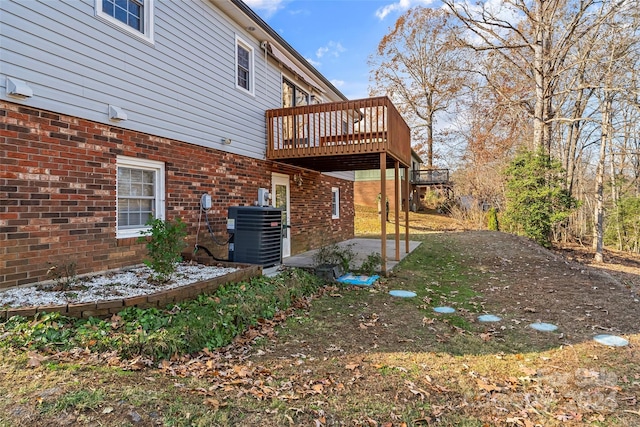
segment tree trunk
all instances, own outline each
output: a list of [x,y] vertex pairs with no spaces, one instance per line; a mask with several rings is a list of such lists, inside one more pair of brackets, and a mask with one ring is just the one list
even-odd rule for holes
[[616,231],[618,243],[617,250],[623,250],[622,228],[621,223],[621,215],[618,201],[619,197],[619,193],[616,181],[615,161],[612,139],[612,128],[610,133],[608,131],[608,139],[610,158],[610,172],[611,194],[613,206],[613,210],[615,214],[616,227]]
[[429,169],[433,169],[433,119],[434,113],[432,112],[428,117],[426,122],[427,132],[427,165]]
[[596,172],[596,185],[595,187],[596,201],[594,216],[594,245],[595,253],[594,260],[597,262],[603,262],[603,237],[604,215],[604,205],[603,201],[604,195],[604,176],[606,152],[606,147],[609,137],[612,110],[612,97],[605,88],[602,106],[601,143],[599,153],[599,157]]
[[545,121],[544,117],[545,103],[545,87],[544,64],[544,30],[542,27],[542,11],[539,7],[536,25],[536,38],[533,46],[534,56],[534,65],[533,69],[535,85],[535,99],[533,123],[533,150],[536,151],[544,145],[544,127]]

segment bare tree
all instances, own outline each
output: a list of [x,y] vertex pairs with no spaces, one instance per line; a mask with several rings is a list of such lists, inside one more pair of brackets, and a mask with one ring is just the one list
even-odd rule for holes
[[557,119],[553,102],[561,76],[572,66],[567,61],[570,53],[580,41],[598,27],[598,23],[614,12],[616,7],[625,1],[602,3],[598,0],[504,0],[498,3],[480,2],[472,5],[466,1],[450,0],[442,0],[448,7],[464,24],[469,33],[460,41],[478,51],[497,51],[512,68],[528,80],[531,91],[529,99],[523,99],[522,105],[531,116],[533,123],[532,143],[533,148],[544,147],[551,153],[552,135],[552,122]]
[[425,146],[428,166],[433,167],[434,151],[433,147],[435,122],[437,113],[448,110],[463,88],[464,78],[462,70],[462,51],[455,42],[455,27],[451,25],[451,15],[445,11],[418,7],[407,11],[399,18],[389,33],[380,41],[376,54],[370,58],[369,64],[372,68],[371,80],[373,84],[372,94],[389,96],[394,102],[405,119],[413,129],[415,138],[424,141],[415,147],[421,152],[421,145]]
[[[596,173],[595,186],[596,201],[594,215],[594,237],[595,261],[603,262],[604,216],[604,178],[607,147],[610,153],[610,171],[613,211],[618,212],[618,185],[616,181],[616,173],[613,143],[614,143],[614,108],[619,107],[628,99],[629,86],[629,76],[634,74],[638,63],[638,49],[640,48],[639,27],[637,20],[628,21],[622,9],[620,19],[612,19],[602,26],[606,30],[601,33],[601,77],[598,89],[600,100],[601,122],[601,132],[599,156]],[[625,8],[631,6],[633,2],[625,3]],[[620,218],[615,218],[618,227]]]

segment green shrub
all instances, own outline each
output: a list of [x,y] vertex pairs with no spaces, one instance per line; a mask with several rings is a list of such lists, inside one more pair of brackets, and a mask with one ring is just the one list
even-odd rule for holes
[[510,231],[527,236],[538,243],[546,247],[550,246],[551,234],[554,226],[567,219],[573,209],[577,206],[577,202],[568,192],[562,184],[563,171],[559,162],[552,159],[541,149],[535,153],[528,151],[522,152],[510,163],[505,172],[507,178],[506,187],[506,206],[503,216],[503,222]]
[[351,269],[351,264],[355,256],[355,252],[353,250],[353,244],[342,246],[332,243],[334,244],[324,246],[315,253],[313,257],[314,264],[316,267],[324,264],[336,265],[340,265],[345,273]]
[[499,231],[499,225],[498,221],[497,210],[495,207],[492,207],[488,210],[487,215],[487,226],[488,230],[497,231]]
[[379,271],[379,267],[381,267],[382,262],[382,258],[380,254],[376,252],[368,255],[359,268],[359,272],[366,275],[371,276],[375,274]]
[[140,241],[146,242],[146,245],[150,259],[144,260],[144,262],[153,272],[152,280],[163,283],[169,280],[174,272],[176,271],[177,265],[181,260],[181,253],[186,245],[184,239],[186,236],[186,224],[179,218],[175,221],[166,221],[157,219],[151,219],[146,223],[151,228],[143,232],[144,236],[140,237]]

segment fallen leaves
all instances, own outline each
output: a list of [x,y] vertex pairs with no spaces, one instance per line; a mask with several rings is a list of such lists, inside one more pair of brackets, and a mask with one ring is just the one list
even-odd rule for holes
[[479,378],[476,378],[476,384],[479,389],[485,391],[489,392],[502,391],[502,387],[500,387],[494,384],[492,384],[483,380]]
[[221,403],[218,399],[208,398],[204,400],[205,405],[206,405],[212,408],[214,412],[219,410],[222,406],[223,407],[227,406],[227,404],[223,402]]
[[492,334],[487,332],[488,333],[482,333],[479,335],[481,339],[485,342],[487,342],[491,340],[492,338]]
[[38,353],[31,351],[30,350],[27,354],[27,365],[25,365],[29,368],[35,368],[39,367],[44,360],[46,360],[46,357]]
[[560,421],[566,422],[569,421],[582,421],[583,417],[583,415],[579,413],[569,412],[565,412],[567,413],[555,413],[554,418]]
[[415,385],[415,383],[411,382],[412,381],[405,380],[405,384],[413,395],[417,396],[422,400],[423,400],[429,396],[430,396],[429,392]]

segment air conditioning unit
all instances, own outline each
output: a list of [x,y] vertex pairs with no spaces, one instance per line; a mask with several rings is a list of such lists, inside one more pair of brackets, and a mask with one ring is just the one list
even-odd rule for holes
[[271,266],[282,263],[282,210],[278,208],[255,206],[239,206],[237,207],[229,207],[228,211],[227,230],[231,235],[229,243],[229,261],[241,263],[256,264],[264,266]]

